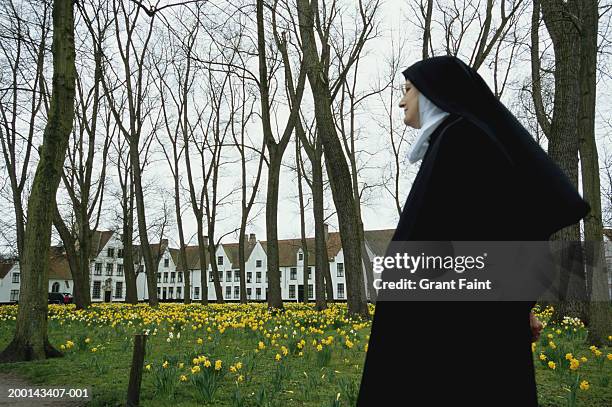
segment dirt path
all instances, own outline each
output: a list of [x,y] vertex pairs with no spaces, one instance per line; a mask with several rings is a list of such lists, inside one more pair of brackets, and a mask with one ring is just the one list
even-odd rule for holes
[[56,387],[54,386],[40,386],[34,385],[22,377],[12,373],[4,373],[0,372],[0,407],[27,407],[31,406],[42,407],[80,407],[85,405],[85,403],[66,399],[38,398],[9,398],[9,389],[19,389],[30,388],[35,389],[38,387]]

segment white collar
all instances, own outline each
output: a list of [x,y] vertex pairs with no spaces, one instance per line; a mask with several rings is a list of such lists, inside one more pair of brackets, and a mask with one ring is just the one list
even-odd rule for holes
[[409,161],[411,164],[415,163],[423,158],[429,145],[429,137],[438,126],[450,113],[444,111],[431,102],[429,99],[419,92],[418,97],[418,104],[421,127],[416,140],[412,146],[408,156]]

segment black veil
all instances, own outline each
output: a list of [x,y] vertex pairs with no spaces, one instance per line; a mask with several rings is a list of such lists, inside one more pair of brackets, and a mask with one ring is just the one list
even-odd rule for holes
[[478,72],[454,56],[440,56],[426,59],[414,64],[403,72],[404,77],[411,82],[417,89],[442,110],[462,116],[484,131],[506,156],[512,164],[524,195],[521,199],[516,199],[524,207],[516,209],[528,214],[530,227],[539,230],[543,236],[549,236],[556,231],[580,220],[590,211],[590,207],[581,197],[561,169],[536,142],[525,128],[505,106],[496,98]]

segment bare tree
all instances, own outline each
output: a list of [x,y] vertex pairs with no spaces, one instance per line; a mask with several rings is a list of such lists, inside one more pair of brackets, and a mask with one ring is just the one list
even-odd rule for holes
[[43,144],[28,203],[27,224],[24,237],[23,251],[20,255],[21,288],[15,333],[13,339],[0,355],[0,361],[4,362],[43,359],[62,355],[49,343],[47,331],[49,255],[54,203],[61,176],[61,170],[74,120],[75,81],[74,4],[72,0],[55,0],[53,6],[53,78],[48,120],[43,137]]
[[[369,317],[362,271],[361,242],[354,236],[360,236],[358,219],[351,177],[345,154],[336,131],[331,105],[341,87],[348,72],[357,60],[365,43],[375,30],[374,17],[379,2],[364,3],[360,1],[358,6],[362,27],[335,82],[331,81],[329,72],[331,47],[329,39],[332,19],[321,19],[320,12],[326,15],[327,5],[320,9],[317,1],[298,0],[297,7],[302,44],[308,77],[313,96],[318,133],[322,139],[326,161],[334,202],[337,210],[343,251],[346,266],[347,302],[350,313]],[[322,46],[321,55],[317,49],[315,35],[315,28]],[[333,2],[329,10],[329,15],[334,15],[336,2]]]
[[[305,86],[306,73],[303,63],[301,63],[294,95],[289,101],[290,112],[278,142],[275,137],[272,128],[271,108],[273,100],[270,90],[270,78],[268,72],[268,59],[278,63],[276,55],[270,55],[267,47],[265,26],[264,5],[264,0],[257,0],[256,6],[257,24],[257,49],[259,56],[259,71],[258,84],[260,93],[261,111],[261,116],[264,138],[269,155],[266,206],[266,222],[268,281],[268,287],[267,300],[269,308],[278,309],[283,309],[281,293],[280,280],[278,238],[277,226],[279,183],[282,158],[296,123],[299,118],[299,108]],[[292,71],[288,61],[283,61],[285,80],[288,85],[292,80]],[[273,5],[269,7],[272,14],[272,25],[275,26],[278,1],[275,1]],[[280,43],[282,48],[287,46],[287,34],[284,34]],[[275,72],[273,67],[271,72]]]
[[[239,236],[238,240],[239,244],[240,290],[240,300],[243,304],[247,302],[246,275],[246,229],[249,222],[249,217],[254,205],[261,177],[263,166],[265,159],[265,142],[262,137],[262,145],[258,151],[255,147],[247,146],[247,126],[254,113],[254,105],[257,101],[255,97],[249,97],[246,80],[237,85],[233,84],[230,77],[229,89],[230,93],[231,112],[237,112],[237,119],[231,121],[231,132],[234,144],[240,156],[241,174],[241,216]],[[248,176],[247,165],[251,154],[247,155],[248,150],[253,150],[254,159],[257,160],[257,170],[251,185],[248,185],[247,174]],[[240,126],[236,130],[236,124]],[[252,241],[247,243],[251,245]]]
[[11,0],[2,3],[0,10],[0,58],[3,67],[0,74],[0,142],[2,150],[4,171],[6,171],[10,187],[10,195],[9,200],[13,205],[18,256],[23,255],[25,229],[24,198],[26,183],[28,177],[40,113],[49,110],[45,106],[48,102],[44,73],[47,42],[50,30],[51,4],[47,1],[41,1],[34,4],[27,4]]
[[[151,70],[146,65],[148,58],[149,46],[153,31],[156,14],[152,15],[144,31],[140,32],[139,19],[141,8],[125,0],[113,0],[112,11],[118,15],[114,20],[114,32],[121,63],[119,68],[115,69],[111,62],[105,65],[107,70],[105,74],[114,76],[122,85],[123,95],[126,99],[125,108],[126,112],[120,111],[117,99],[117,89],[111,89],[109,85],[110,80],[103,77],[102,84],[107,98],[108,104],[123,136],[127,140],[129,147],[129,154],[136,201],[136,208],[140,241],[140,250],[144,258],[146,272],[149,304],[156,307],[158,303],[157,292],[157,271],[158,265],[155,261],[150,246],[147,229],[147,222],[142,179],[143,164],[140,160],[140,145],[143,134],[143,127],[154,100],[149,93],[153,79]],[[127,124],[123,122],[127,114]],[[108,60],[110,56],[103,55]]]
[[[571,16],[577,12],[580,5],[578,0],[571,0],[566,5],[556,0],[534,0],[533,7],[531,40],[532,44],[532,74],[534,87],[533,96],[538,122],[547,138],[549,155],[560,167],[573,184],[578,188],[578,154],[579,142],[576,132],[580,92],[579,74],[580,60],[580,40],[578,30]],[[583,270],[572,264],[580,264],[579,258],[581,250],[575,243],[567,247],[562,257],[562,269],[572,271],[561,274],[560,291],[569,295],[555,309],[554,319],[559,319],[566,315],[577,316],[584,320],[586,316],[584,306],[586,298],[585,276]],[[552,116],[550,120],[545,116],[541,98],[535,88],[539,85],[538,77],[540,73],[539,55],[537,46],[539,42],[538,29],[540,25],[540,9],[553,45],[554,53],[554,96]],[[578,241],[580,237],[579,224],[564,228],[551,237],[556,240]]]
[[580,136],[579,148],[581,169],[581,177],[584,196],[592,209],[584,220],[584,235],[586,243],[585,262],[587,266],[587,289],[590,296],[590,301],[588,310],[589,318],[589,342],[600,346],[605,343],[609,328],[612,324],[612,315],[610,311],[610,297],[604,252],[599,159],[595,134],[596,76],[598,53],[598,27],[599,17],[597,0],[581,0],[580,5],[579,23],[580,45],[580,69],[579,73],[580,93],[580,102],[578,112],[578,132]]
[[[82,39],[85,44],[89,39],[92,43],[91,49],[84,44],[78,49],[86,49],[83,53],[79,52],[80,70],[77,71],[76,86],[76,115],[75,131],[72,136],[62,177],[64,187],[69,198],[70,218],[75,220],[72,226],[62,218],[59,210],[55,211],[54,224],[64,244],[73,279],[75,303],[78,309],[86,308],[91,304],[90,289],[90,264],[93,254],[93,237],[100,221],[106,176],[106,161],[112,136],[117,127],[110,125],[110,111],[103,112],[101,89],[102,71],[102,44],[106,31],[112,24],[107,6],[92,3],[90,12],[96,15],[96,31],[89,32],[91,38]],[[88,60],[93,64],[93,75],[91,87],[87,83],[89,79],[87,72],[91,70]],[[100,130],[98,125],[105,113],[107,126]],[[100,168],[100,172],[94,177],[96,168]],[[81,8],[81,14],[89,11]]]

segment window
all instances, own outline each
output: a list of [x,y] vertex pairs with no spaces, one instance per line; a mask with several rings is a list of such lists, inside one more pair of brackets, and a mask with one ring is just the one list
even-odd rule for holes
[[303,252],[299,252],[298,255],[298,260],[303,260]]
[[122,264],[118,264],[117,267],[117,276],[123,276],[123,266]]
[[240,272],[238,271],[234,271],[234,282],[239,282],[240,280]]
[[252,281],[252,272],[247,272],[246,275],[247,283],[251,283]]
[[162,287],[162,299],[167,299],[167,289],[166,287]]
[[223,282],[223,271],[219,271],[218,274],[220,283],[221,282]]
[[213,273],[211,273],[213,272],[209,273],[209,282],[213,282]]
[[170,281],[171,283],[175,283],[176,279],[176,274],[175,272],[171,272],[170,277]]
[[169,298],[171,299],[175,298],[173,296],[173,287],[169,287],[168,291],[169,293]]
[[224,264],[223,261],[223,256],[218,256],[217,263],[218,265],[222,265]]
[[115,291],[115,298],[122,298],[123,296],[123,283],[122,281],[118,281],[116,282]]
[[194,299],[199,299],[200,293],[200,287],[194,287]]
[[67,289],[70,289],[70,285],[68,280],[65,280],[65,285]]
[[256,267],[258,268],[262,267],[262,260],[256,260]]
[[183,282],[183,272],[178,272],[178,282],[181,283]]
[[157,291],[158,299],[161,295],[161,287],[157,287]]
[[20,273],[18,272],[14,272],[12,275],[12,283],[19,283],[20,281]]
[[177,293],[176,291],[177,297],[177,299],[181,299],[182,293],[182,287],[177,287]]
[[232,280],[232,271],[230,270],[229,269],[226,273],[226,282],[231,282]]
[[235,286],[234,289],[234,299],[239,299],[240,297],[240,295],[239,286]]
[[344,277],[344,272],[343,263],[337,263],[337,277]]
[[15,289],[16,290],[11,290],[10,295],[10,301],[13,302],[18,301],[19,295],[19,290]]
[[95,263],[94,274],[95,275],[101,275],[102,273],[102,263]]
[[297,268],[295,267],[291,267],[290,270],[290,280],[297,280]]
[[163,273],[159,272],[157,274],[157,282],[159,283],[161,282],[162,274]]
[[256,272],[256,283],[261,283],[261,272]]
[[251,299],[252,291],[253,290],[249,287],[248,289],[247,287],[247,298],[250,299]]
[[308,287],[308,298],[314,298],[314,288],[313,284],[309,284]]
[[144,272],[144,265],[137,265],[136,272],[136,274]]
[[295,299],[296,292],[295,287],[295,285],[290,285],[289,288],[289,298],[291,299]]
[[93,287],[92,298],[96,299],[100,299],[101,293],[101,281],[94,281],[93,283]]
[[169,273],[165,272],[163,274],[163,282],[166,283],[168,282],[168,274]]
[[60,284],[58,282],[54,282],[52,285],[52,287],[51,292],[56,293],[58,293],[60,289]]
[[108,248],[107,251],[107,257],[114,258],[114,248]]
[[164,267],[167,268],[169,267],[169,258],[165,258],[164,261]]
[[232,287],[228,286],[226,288],[226,295],[225,295],[227,299],[231,298],[231,288]]
[[337,293],[338,299],[343,299],[344,297],[344,283],[338,283],[337,288]]
[[107,263],[106,266],[106,275],[108,276],[112,276],[113,272],[113,264],[111,263]]
[[256,299],[259,300],[261,299],[261,288],[256,288]]
[[312,275],[313,267],[308,267],[307,270],[307,277],[308,275],[307,279],[309,280],[312,280]]
[[117,257],[119,258],[123,258],[124,256],[124,250],[122,249],[118,249],[117,252]]

